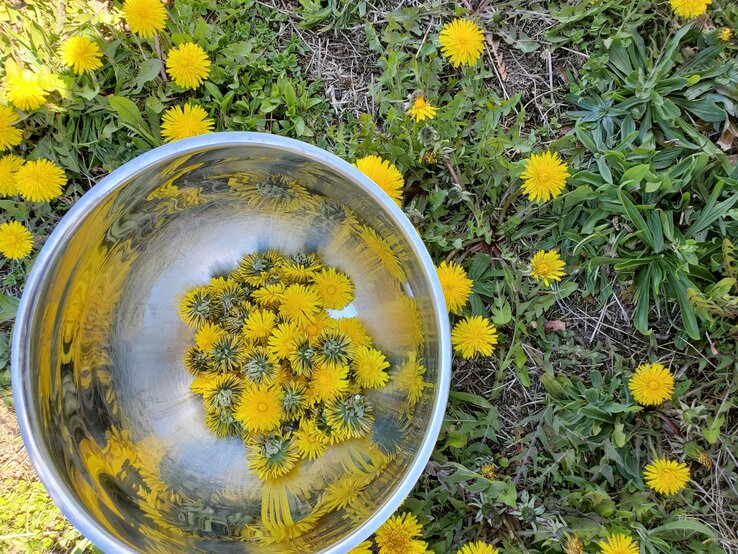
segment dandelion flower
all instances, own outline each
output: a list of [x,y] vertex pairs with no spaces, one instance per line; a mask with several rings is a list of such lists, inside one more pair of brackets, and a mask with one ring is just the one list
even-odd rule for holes
[[278,373],[279,363],[277,359],[265,348],[260,345],[249,350],[245,355],[242,370],[243,374],[252,382],[258,384],[266,383],[271,385],[278,384],[274,381],[279,377]]
[[559,254],[555,250],[545,251],[540,249],[533,257],[530,262],[531,266],[531,276],[539,281],[543,281],[546,287],[553,281],[560,281],[565,274],[564,268],[565,264],[561,259]]
[[143,38],[152,38],[165,28],[167,16],[163,2],[160,0],[126,0],[122,7],[124,17],[128,25],[132,32]]
[[286,288],[282,296],[279,312],[282,317],[299,325],[304,325],[309,323],[321,310],[320,298],[314,288],[299,284],[293,284]]
[[214,126],[213,120],[207,117],[207,114],[203,108],[197,105],[187,103],[182,106],[174,106],[168,109],[164,114],[162,118],[162,136],[165,141],[169,142],[199,135],[211,133]]
[[331,325],[336,329],[340,331],[348,337],[356,347],[371,346],[372,340],[363,324],[361,322],[357,317],[352,317],[350,318],[341,318],[333,320],[330,320]]
[[455,312],[465,306],[472,291],[473,281],[469,279],[464,268],[457,264],[444,261],[436,269],[442,287],[448,310],[451,312]]
[[496,480],[496,467],[492,464],[485,464],[480,468],[480,472],[482,476],[489,480]]
[[330,309],[342,309],[350,303],[353,299],[354,287],[347,275],[331,267],[318,272],[314,277],[313,286],[319,297],[324,307]]
[[278,306],[281,301],[282,294],[283,294],[286,287],[285,283],[280,282],[276,283],[272,283],[266,284],[262,287],[252,292],[251,296],[259,305],[272,308]]
[[648,406],[654,406],[659,405],[671,397],[674,390],[674,378],[668,368],[658,363],[647,363],[637,367],[634,375],[630,378],[628,386],[635,400],[640,404]]
[[71,67],[74,72],[79,75],[85,72],[94,70],[102,66],[101,57],[101,53],[97,43],[85,36],[76,36],[66,39],[60,49],[60,57],[63,64],[68,67]]
[[457,18],[443,26],[439,39],[443,55],[447,57],[454,67],[458,67],[461,65],[471,66],[477,63],[484,49],[484,36],[480,27],[474,22],[470,20]]
[[204,352],[210,351],[218,340],[227,334],[226,331],[217,325],[206,321],[198,330],[195,336],[195,343],[200,350]]
[[729,28],[725,27],[720,30],[719,34],[719,38],[723,41],[728,43],[731,39],[733,35],[733,31]]
[[214,299],[212,294],[208,287],[198,287],[191,290],[182,298],[179,311],[180,316],[186,324],[192,327],[198,328],[205,322],[212,312],[214,307]]
[[209,74],[211,62],[203,49],[197,44],[186,42],[174,48],[169,51],[166,66],[169,75],[177,85],[187,89],[193,89],[199,87]]
[[353,363],[352,367],[357,385],[363,388],[376,388],[384,386],[388,381],[389,377],[385,371],[390,365],[383,354],[379,351],[372,348],[363,347],[359,347],[353,357]]
[[24,163],[23,159],[12,154],[8,154],[0,158],[0,197],[9,197],[18,194],[16,183],[17,172]]
[[6,257],[12,259],[18,259],[23,258],[29,255],[33,246],[33,238],[31,233],[20,223],[16,221],[11,221],[0,224],[0,252]]
[[217,370],[222,372],[235,371],[242,363],[245,352],[245,346],[241,338],[236,335],[229,335],[227,334],[216,340],[208,354],[209,363]]
[[24,199],[35,202],[52,200],[60,195],[67,181],[64,171],[54,163],[48,160],[43,159],[29,161],[20,167],[16,173],[16,187],[19,193]]
[[408,114],[417,122],[427,119],[434,119],[437,109],[430,104],[424,96],[418,96],[414,101],[412,105],[408,110]]
[[325,413],[326,421],[331,428],[350,437],[357,438],[364,436],[370,431],[373,420],[371,405],[367,401],[365,396],[356,394],[350,397],[340,400],[333,401],[326,406]]
[[22,131],[13,125],[19,121],[15,110],[8,106],[0,106],[0,152],[18,145],[21,141],[22,137]]
[[187,371],[193,375],[198,376],[203,372],[209,370],[209,361],[206,354],[196,346],[193,346],[188,349],[184,360],[184,364]]
[[463,358],[470,358],[477,354],[489,356],[494,352],[497,341],[497,332],[495,327],[487,318],[480,316],[471,316],[466,318],[455,325],[451,334],[451,340],[455,350],[461,354]]
[[644,477],[648,486],[656,492],[667,495],[673,495],[685,488],[690,478],[690,470],[686,464],[672,460],[657,458],[651,463],[647,465],[644,471]]
[[318,401],[330,401],[335,399],[347,391],[349,387],[350,383],[348,379],[348,366],[337,365],[333,366],[327,365],[321,365],[313,370],[310,382],[310,393],[311,397]]
[[581,540],[574,534],[566,533],[565,536],[565,540],[563,548],[565,554],[583,554],[583,545]]
[[638,542],[633,539],[629,536],[625,534],[611,534],[606,540],[598,542],[601,554],[639,554],[640,550]]
[[42,106],[46,102],[47,94],[40,84],[38,74],[34,74],[29,71],[25,71],[6,77],[6,95],[8,100],[15,106],[20,109],[28,111],[36,109]]
[[276,324],[277,318],[275,314],[268,310],[253,310],[247,317],[243,328],[242,333],[245,338],[254,342],[265,341],[270,335]]
[[282,322],[277,325],[268,339],[268,349],[276,358],[289,358],[292,351],[293,341],[300,335],[299,330],[296,324],[291,322]]
[[521,175],[523,182],[522,188],[531,201],[539,201],[543,202],[559,196],[565,187],[566,180],[570,175],[568,171],[568,165],[561,158],[559,154],[547,151],[541,154],[533,154],[526,161],[525,171]]
[[478,541],[465,544],[462,548],[457,551],[457,554],[499,554],[499,550],[495,548],[491,545],[485,542]]
[[298,326],[303,338],[311,342],[315,340],[326,327],[330,326],[331,322],[334,321],[326,311],[320,310],[314,317],[314,318]]
[[712,0],[669,0],[672,9],[678,16],[686,18],[693,18],[706,13],[707,7],[711,4]]
[[324,432],[319,429],[316,420],[312,419],[304,418],[300,421],[299,429],[293,435],[296,450],[300,457],[310,460],[314,460],[322,456],[326,449],[328,442],[328,438]]
[[245,384],[237,375],[230,373],[219,374],[206,384],[202,393],[207,409],[212,410],[217,409],[230,408],[236,405],[241,395],[245,389]]
[[347,335],[336,329],[326,328],[318,335],[314,342],[314,346],[316,353],[316,362],[330,366],[347,365],[356,351],[356,346]]
[[313,348],[308,340],[294,340],[289,358],[290,365],[292,370],[296,375],[303,376],[309,376],[311,375],[315,365],[316,350]]
[[250,387],[241,395],[240,401],[236,407],[235,414],[236,419],[242,423],[247,430],[258,432],[268,432],[278,427],[283,418],[282,393],[281,389],[263,384]]
[[422,528],[415,516],[407,512],[399,515],[394,515],[383,524],[377,531],[375,535],[375,540],[379,548],[379,554],[424,554],[427,546],[425,542],[416,539],[421,535]]
[[265,480],[276,479],[283,476],[293,469],[298,460],[298,456],[292,439],[275,434],[270,434],[249,447],[247,456],[249,463],[249,468],[256,472],[259,478]]
[[404,178],[396,166],[390,162],[375,155],[370,155],[357,160],[354,165],[363,173],[368,177],[393,199],[400,206],[402,202],[402,191],[404,184]]

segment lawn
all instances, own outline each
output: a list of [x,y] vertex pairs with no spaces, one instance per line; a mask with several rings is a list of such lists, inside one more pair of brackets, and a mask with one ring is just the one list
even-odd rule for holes
[[[190,131],[263,131],[311,142],[361,167],[367,156],[379,156],[399,171],[399,183],[377,182],[396,195],[439,266],[446,261],[474,282],[450,315],[453,326],[478,318],[496,330],[494,349],[457,347],[446,419],[430,463],[398,513],[417,518],[404,552],[454,553],[472,541],[482,541],[504,552],[627,553],[738,552],[738,39],[738,5],[727,0],[435,1],[265,0],[168,0],[160,30],[149,33],[124,17],[118,0],[7,0],[0,9],[0,301],[0,551],[88,552],[95,548],[65,522],[34,477],[13,422],[9,369],[9,340],[24,279],[44,241],[64,213],[101,178],[130,159]],[[463,59],[450,52],[443,37],[457,17],[480,33],[480,49]],[[89,37],[101,60],[82,72],[62,51],[70,37]],[[209,62],[202,83],[177,70],[176,56],[195,43]],[[194,128],[183,128],[173,109],[190,104],[201,115]],[[673,461],[672,479],[646,479],[646,466]],[[33,239],[9,244],[10,221],[22,223]],[[638,543],[628,551],[604,543],[620,533]],[[656,376],[639,388],[637,370],[645,364]],[[378,535],[369,551],[397,554]],[[462,554],[493,552],[479,545]],[[560,257],[562,273],[551,271]]]

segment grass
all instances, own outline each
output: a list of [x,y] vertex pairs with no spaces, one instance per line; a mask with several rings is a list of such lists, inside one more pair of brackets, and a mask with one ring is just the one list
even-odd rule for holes
[[[113,4],[76,0],[68,2],[9,2],[0,7],[0,58],[24,63],[38,71],[59,72],[55,50],[62,36],[93,28],[104,40],[105,67],[77,79],[63,71],[49,108],[22,115],[24,140],[15,153],[24,157],[53,159],[71,178],[63,196],[47,204],[1,199],[1,219],[21,219],[36,236],[35,252],[63,213],[105,173],[160,143],[160,116],[167,107],[193,98],[209,112],[219,130],[267,131],[312,142],[350,161],[374,153],[394,162],[405,176],[404,207],[435,259],[461,262],[475,283],[468,313],[488,316],[497,326],[501,341],[492,357],[454,361],[453,388],[442,433],[430,464],[403,507],[417,515],[430,548],[437,553],[454,552],[466,541],[487,540],[506,552],[563,552],[566,533],[578,535],[589,553],[611,532],[626,532],[638,539],[644,552],[738,552],[738,422],[737,301],[738,189],[738,67],[736,42],[721,41],[716,31],[726,26],[738,31],[738,6],[715,0],[705,16],[689,23],[674,16],[667,3],[647,0],[537,3],[521,0],[461,3],[407,1],[382,4],[339,0],[286,2],[174,0],[161,49],[188,39],[205,47],[215,67],[205,85],[191,93],[163,81],[153,42],[133,38],[115,18]],[[89,544],[64,524],[31,478],[17,478],[13,460],[2,460],[0,542],[17,551],[89,549]],[[547,149],[558,151],[568,161],[571,175],[564,195],[546,204],[533,204],[520,195],[520,175],[529,153]],[[436,36],[442,23],[468,14],[486,30],[486,49],[480,64],[456,70],[440,55]],[[651,359],[669,366],[678,379],[674,398],[655,411],[637,408],[626,386],[635,366]],[[8,343],[15,306],[32,260],[1,260],[0,384],[8,403]],[[683,493],[665,499],[644,486],[642,469],[657,453],[689,462],[693,479]],[[557,287],[542,287],[527,275],[528,261],[538,249],[559,249],[569,274]],[[440,111],[430,124],[413,124],[403,113],[415,93],[425,94]]]

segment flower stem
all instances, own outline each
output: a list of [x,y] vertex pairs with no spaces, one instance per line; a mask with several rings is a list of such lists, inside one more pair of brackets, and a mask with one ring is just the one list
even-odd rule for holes
[[160,60],[161,64],[160,74],[164,82],[169,82],[165,71],[164,62],[162,55],[159,37],[157,33],[154,38],[155,49],[159,60]]

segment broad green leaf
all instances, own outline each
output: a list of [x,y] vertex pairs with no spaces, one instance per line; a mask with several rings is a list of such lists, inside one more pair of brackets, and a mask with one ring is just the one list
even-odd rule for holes
[[19,303],[19,299],[5,294],[0,294],[0,324],[14,319],[16,314]]

